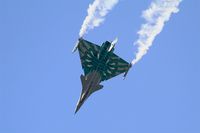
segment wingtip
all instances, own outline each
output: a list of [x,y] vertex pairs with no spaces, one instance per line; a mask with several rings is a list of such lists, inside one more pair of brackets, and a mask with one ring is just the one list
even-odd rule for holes
[[76,42],[74,47],[72,51],[73,54],[77,49],[80,41],[80,37]]
[[124,81],[129,71],[132,66],[131,62],[128,67],[128,69],[124,74],[123,79]]

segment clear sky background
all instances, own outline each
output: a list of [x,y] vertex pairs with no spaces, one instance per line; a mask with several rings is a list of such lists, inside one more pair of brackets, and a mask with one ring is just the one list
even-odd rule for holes
[[[1,0],[0,3],[0,133],[111,133],[200,133],[200,34],[200,0],[185,0],[180,4],[180,13],[172,15],[171,20],[165,25],[164,29],[154,42],[147,55],[131,69],[127,76],[126,80],[122,80],[122,75],[105,82],[103,82],[104,88],[90,97],[85,103],[76,115],[73,114],[81,91],[81,85],[80,76],[83,72],[81,67],[78,53],[72,54],[71,52],[78,37],[79,30],[86,15],[88,6],[93,0],[28,0]],[[116,47],[115,52],[127,61],[131,61],[134,57],[137,48],[132,44],[138,37],[136,33],[144,21],[141,17],[141,12],[149,6],[151,0],[121,0],[117,6],[109,13],[104,24],[88,33],[84,38],[95,43],[100,44],[106,40],[113,40],[116,36],[120,38]]]

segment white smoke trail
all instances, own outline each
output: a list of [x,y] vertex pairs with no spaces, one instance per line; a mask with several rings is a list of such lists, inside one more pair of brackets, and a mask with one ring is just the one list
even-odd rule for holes
[[81,37],[85,34],[86,34],[89,29],[93,29],[94,27],[98,27],[104,20],[106,18],[104,18],[111,9],[117,4],[119,0],[96,0],[91,4],[93,5],[89,5],[88,11],[87,9],[88,14],[85,19],[82,25],[81,29],[79,33],[80,38]]
[[146,23],[141,26],[141,28],[138,33],[139,34],[139,38],[138,39],[135,43],[138,47],[138,51],[137,51],[135,59],[132,61],[132,65],[133,65],[139,61],[147,52],[149,48],[152,44],[155,38],[162,30],[164,26],[165,22],[167,22],[172,14],[172,13],[176,13],[179,11],[178,7],[180,3],[183,0],[154,0],[151,4],[149,8],[147,10],[143,11],[142,17],[145,19]]

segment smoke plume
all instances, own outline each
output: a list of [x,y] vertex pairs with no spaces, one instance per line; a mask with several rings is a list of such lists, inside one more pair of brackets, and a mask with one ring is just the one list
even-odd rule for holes
[[87,9],[88,14],[85,19],[83,23],[80,31],[79,34],[80,37],[84,37],[82,36],[87,33],[89,29],[94,29],[92,28],[97,27],[104,21],[105,17],[110,10],[117,4],[119,0],[95,0],[91,5],[90,3],[88,10]]
[[179,11],[178,7],[180,3],[183,0],[154,0],[151,4],[149,8],[147,10],[143,11],[142,17],[144,18],[146,22],[142,25],[140,30],[138,32],[139,37],[137,41],[135,43],[138,47],[138,51],[137,51],[135,59],[132,61],[132,65],[133,65],[139,61],[147,52],[149,48],[152,44],[155,38],[162,30],[164,26],[165,22],[167,22],[172,14],[172,13],[176,13]]

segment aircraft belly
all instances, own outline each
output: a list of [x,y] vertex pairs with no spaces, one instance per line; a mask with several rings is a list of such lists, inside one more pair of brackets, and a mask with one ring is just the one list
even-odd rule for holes
[[101,74],[100,76],[99,72],[94,71],[92,72],[87,75],[86,75],[88,83],[91,84],[91,88],[92,87],[100,83],[101,79]]

